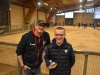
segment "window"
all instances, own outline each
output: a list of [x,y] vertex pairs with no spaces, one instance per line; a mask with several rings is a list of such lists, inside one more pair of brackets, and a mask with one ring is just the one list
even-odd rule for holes
[[76,10],[78,11],[74,11],[74,13],[85,13],[87,11],[85,10]]
[[65,14],[65,18],[73,18],[73,11],[71,12],[66,12]]
[[87,0],[87,2],[91,1],[95,1],[93,0]]
[[66,15],[63,13],[58,13],[60,14],[56,14],[56,16]]
[[99,19],[100,17],[100,7],[96,7],[98,8],[95,8],[94,17],[95,19]]
[[94,13],[94,8],[91,8],[86,10],[88,11],[86,12],[90,13]]

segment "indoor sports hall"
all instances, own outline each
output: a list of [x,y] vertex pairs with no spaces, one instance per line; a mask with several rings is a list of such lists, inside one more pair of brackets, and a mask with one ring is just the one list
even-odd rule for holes
[[[71,43],[74,50],[75,56],[75,63],[73,67],[72,68],[71,75],[100,75],[100,63],[99,65],[100,57],[100,1],[98,0],[81,0],[81,3],[80,0],[11,0],[5,1],[7,0],[1,0],[0,3],[0,75],[24,75],[24,72],[19,63],[18,58],[17,60],[16,49],[18,44],[21,39],[22,35],[23,35],[28,32],[34,28],[38,20],[42,19],[43,20],[47,22],[46,31],[49,33],[51,42],[52,40],[55,36],[54,34],[54,30],[58,27],[62,27],[66,30],[65,31],[67,42]],[[43,64],[42,62],[41,69],[42,75],[49,75],[49,70],[46,66],[44,59],[43,60]],[[38,5],[38,2],[40,2],[40,5]]]

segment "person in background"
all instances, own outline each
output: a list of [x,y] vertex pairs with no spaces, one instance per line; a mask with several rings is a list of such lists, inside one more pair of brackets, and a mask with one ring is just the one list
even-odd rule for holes
[[90,22],[90,26],[91,28],[91,24]]
[[52,21],[51,23],[52,29],[54,25],[54,24]]
[[24,34],[21,39],[18,45],[16,52],[18,59],[18,60],[20,64],[20,65],[24,71],[25,75],[41,75],[41,71],[40,66],[43,60],[41,59],[45,56],[44,55],[43,51],[45,47],[49,44],[50,44],[50,37],[48,33],[46,31],[45,33],[46,23],[44,20],[38,20],[35,26],[32,30],[27,33]]
[[75,56],[72,45],[69,43],[67,41],[65,37],[66,36],[65,31],[66,30],[62,27],[57,27],[54,32],[55,38],[51,41],[53,42],[49,44],[46,48],[45,61],[46,65],[49,70],[49,75],[71,75],[71,69],[73,66],[75,62]]
[[92,23],[92,26],[95,30],[95,23]]
[[64,21],[62,21],[62,25],[64,26]]
[[78,24],[78,28],[80,28],[80,21]]

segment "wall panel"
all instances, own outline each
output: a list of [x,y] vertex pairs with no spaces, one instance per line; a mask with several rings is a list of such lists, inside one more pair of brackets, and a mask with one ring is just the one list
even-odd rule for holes
[[93,15],[95,14],[91,13],[75,13],[74,16],[74,22],[77,26],[80,21],[81,25],[83,22],[86,22],[88,25],[93,22]]
[[31,24],[33,24],[35,20],[35,24],[37,21],[37,12],[36,10],[32,17],[31,22]]
[[63,25],[62,22],[63,20],[65,24],[65,16],[56,16],[56,20],[57,24],[62,25]]
[[11,16],[11,25],[22,25],[23,23],[23,7],[11,4],[10,3],[10,8],[11,8],[10,12]]
[[46,21],[46,13],[41,11],[38,11],[38,19],[42,19]]

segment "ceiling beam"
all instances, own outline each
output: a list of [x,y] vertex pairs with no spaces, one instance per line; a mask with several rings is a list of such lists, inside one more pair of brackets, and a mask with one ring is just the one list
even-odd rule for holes
[[27,14],[25,18],[25,23],[29,22],[29,24],[31,20],[33,15],[35,12],[36,10],[37,12],[37,7],[35,2],[35,0],[33,5],[31,5],[31,7],[29,9]]
[[59,7],[58,10],[62,11],[72,9],[76,7],[79,7],[80,9],[80,5],[84,6],[81,8],[85,8],[84,7],[86,3],[87,2],[81,2],[83,3],[78,3],[67,5],[66,5],[63,7]]
[[46,21],[46,22],[50,22],[50,21],[52,18],[57,12],[57,10],[53,10],[48,17]]
[[16,0],[24,3],[26,3],[33,2],[35,0]]

